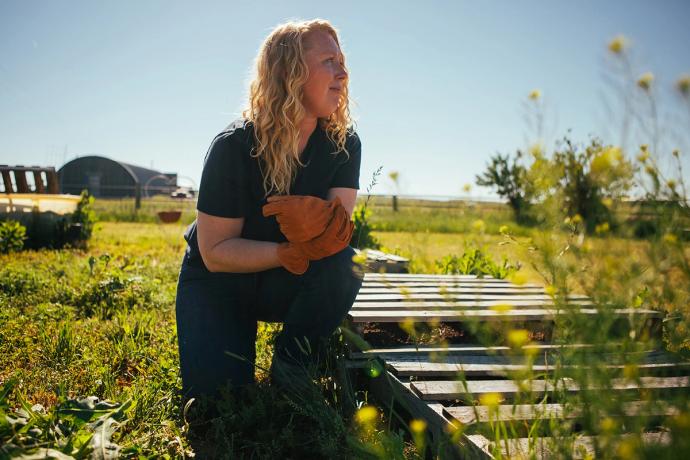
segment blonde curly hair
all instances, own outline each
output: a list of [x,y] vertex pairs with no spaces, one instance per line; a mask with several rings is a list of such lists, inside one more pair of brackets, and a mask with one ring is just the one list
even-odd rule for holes
[[[337,31],[327,20],[315,19],[307,21],[289,21],[275,27],[262,44],[254,61],[255,72],[250,84],[247,104],[241,115],[253,123],[255,142],[252,157],[260,157],[265,168],[262,172],[266,197],[274,190],[279,194],[287,194],[300,166],[304,166],[299,158],[299,124],[307,114],[302,102],[303,86],[308,78],[308,68],[306,58],[305,38],[311,31],[323,31],[329,33],[340,47]],[[327,118],[319,118],[317,122],[337,148],[333,155],[344,150],[349,159],[349,153],[345,147],[348,131],[353,128],[353,120],[350,115],[348,91],[349,77],[343,81],[341,101],[337,109]]]

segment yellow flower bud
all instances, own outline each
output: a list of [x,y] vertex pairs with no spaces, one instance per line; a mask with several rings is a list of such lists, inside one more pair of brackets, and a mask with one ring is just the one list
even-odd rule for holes
[[645,73],[639,77],[638,82],[637,81],[638,86],[644,90],[648,90],[650,89],[653,82],[654,78],[653,74],[651,72],[647,72]]
[[612,53],[617,54],[621,54],[627,46],[628,41],[626,37],[622,35],[617,35],[613,40],[608,43],[608,48]]

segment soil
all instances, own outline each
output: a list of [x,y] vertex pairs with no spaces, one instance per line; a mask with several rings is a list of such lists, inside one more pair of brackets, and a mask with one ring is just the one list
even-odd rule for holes
[[[427,326],[424,330],[417,330],[417,337],[412,337],[396,323],[369,322],[361,324],[360,335],[373,347],[383,347],[422,344],[437,344],[442,341],[452,344],[478,343],[473,334],[459,323],[440,322],[438,326],[431,328]],[[549,340],[548,334],[543,329],[532,326],[526,327],[529,332],[529,341],[542,342]],[[516,328],[527,326],[515,324]]]

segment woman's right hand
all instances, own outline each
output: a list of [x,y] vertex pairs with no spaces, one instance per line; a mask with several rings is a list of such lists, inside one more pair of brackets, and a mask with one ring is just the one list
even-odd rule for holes
[[306,242],[283,242],[278,244],[278,257],[282,265],[290,272],[301,275],[307,270],[310,260],[317,260],[334,254],[345,248],[350,242],[354,229],[354,224],[343,206],[339,205],[335,209],[332,217],[325,230],[318,236]]
[[325,230],[333,215],[334,211],[341,202],[338,196],[332,202],[308,195],[292,195],[280,196],[276,195],[268,197],[267,202],[262,208],[262,213],[264,217],[275,215],[281,231],[290,242],[306,242],[320,235]]

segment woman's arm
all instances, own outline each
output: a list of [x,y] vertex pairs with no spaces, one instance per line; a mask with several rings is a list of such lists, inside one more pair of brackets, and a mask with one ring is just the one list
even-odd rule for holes
[[339,187],[329,188],[327,195],[327,200],[332,201],[336,196],[340,197],[342,205],[346,210],[351,221],[352,219],[352,213],[354,209],[356,201],[358,189]]
[[278,243],[240,238],[244,222],[244,217],[236,218],[223,218],[197,211],[197,231],[199,250],[203,261],[208,270],[212,272],[226,272],[241,273],[256,272],[282,266],[277,256],[277,249]]

